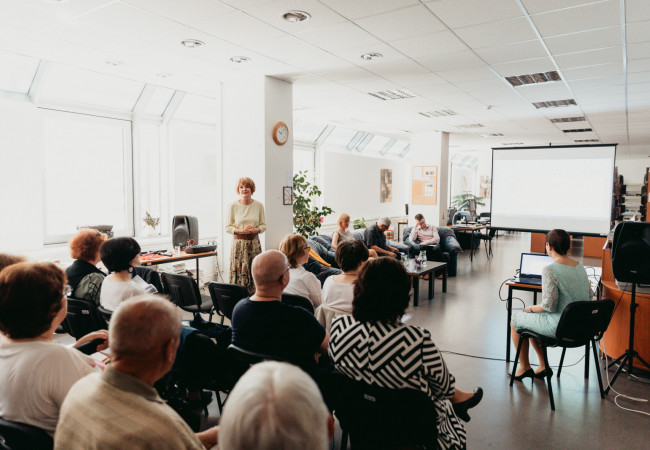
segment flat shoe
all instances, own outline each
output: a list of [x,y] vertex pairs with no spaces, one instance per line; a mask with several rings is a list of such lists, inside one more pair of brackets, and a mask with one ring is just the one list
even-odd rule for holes
[[[518,381],[522,381],[526,378],[530,377],[532,380],[535,376],[535,371],[531,368],[530,368],[520,375],[518,376],[514,376],[514,380]],[[512,373],[508,375],[512,376]]]
[[465,401],[454,404],[452,406],[457,416],[462,420],[468,423],[471,419],[468,413],[468,409],[472,408],[479,404],[482,399],[483,395],[483,391],[481,387],[477,387],[474,391],[474,395]]
[[547,377],[547,375],[549,376],[553,376],[553,372],[552,369],[548,368],[549,369],[545,369],[538,373],[535,373],[534,377],[537,379],[543,379]]

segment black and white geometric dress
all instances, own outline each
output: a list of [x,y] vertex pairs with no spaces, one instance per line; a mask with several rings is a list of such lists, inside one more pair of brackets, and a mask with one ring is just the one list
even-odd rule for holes
[[338,370],[353,379],[386,388],[402,389],[409,388],[425,392],[434,403],[437,411],[438,444],[442,448],[464,448],[466,443],[466,431],[456,415],[449,400],[455,392],[455,378],[448,370],[428,331],[419,327],[400,324],[394,325],[378,322],[358,322],[350,315],[341,315],[332,320],[329,344],[329,354]]

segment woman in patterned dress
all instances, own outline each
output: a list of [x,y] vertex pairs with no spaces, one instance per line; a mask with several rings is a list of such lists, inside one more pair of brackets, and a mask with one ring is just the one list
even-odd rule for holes
[[411,279],[401,264],[390,258],[380,258],[367,262],[354,285],[353,316],[344,315],[336,317],[332,322],[329,346],[329,354],[338,370],[353,379],[386,388],[421,390],[434,402],[437,412],[438,443],[440,448],[466,448],[466,432],[460,420],[469,421],[468,409],[477,405],[481,399],[484,391],[479,387],[473,393],[455,389],[455,378],[448,370],[428,331],[420,327],[402,324],[401,319],[409,303]]
[[264,207],[262,203],[251,198],[255,190],[255,182],[251,179],[246,177],[238,179],[236,190],[240,198],[229,206],[227,214],[228,223],[225,229],[227,233],[233,234],[234,239],[231,250],[230,267],[230,283],[246,286],[251,294],[255,293],[255,287],[252,277],[251,266],[253,258],[261,253],[261,246],[258,235],[266,230]]
[[[582,264],[567,255],[570,245],[570,236],[565,230],[555,229],[546,234],[545,250],[554,262],[542,269],[542,304],[527,307],[520,313],[514,315],[511,325],[513,342],[516,349],[519,342],[520,336],[517,330],[525,328],[550,337],[555,337],[556,329],[563,311],[568,304],[577,301],[589,300],[591,296],[590,285],[586,271]],[[552,375],[553,371],[545,366],[542,349],[535,340],[527,339],[523,344],[520,352],[518,369],[514,380],[521,381],[525,378],[545,378],[548,370]],[[531,368],[529,360],[529,345],[530,341],[538,356],[539,366],[537,372]]]

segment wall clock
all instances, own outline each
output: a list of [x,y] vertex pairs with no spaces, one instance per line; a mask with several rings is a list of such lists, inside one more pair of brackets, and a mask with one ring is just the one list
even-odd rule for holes
[[277,145],[284,145],[288,141],[289,135],[289,130],[287,124],[281,121],[275,125],[273,130],[272,137],[274,141]]

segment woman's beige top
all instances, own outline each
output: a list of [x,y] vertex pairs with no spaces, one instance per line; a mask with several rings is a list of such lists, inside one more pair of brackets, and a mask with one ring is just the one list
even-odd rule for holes
[[260,233],[263,233],[266,229],[264,207],[262,203],[254,199],[250,205],[243,205],[237,201],[232,203],[229,207],[227,213],[227,224],[224,230],[228,233],[233,234],[235,229],[244,229],[248,225],[260,228]]

